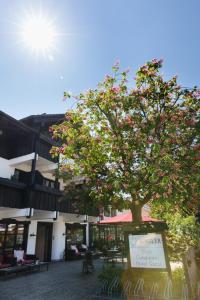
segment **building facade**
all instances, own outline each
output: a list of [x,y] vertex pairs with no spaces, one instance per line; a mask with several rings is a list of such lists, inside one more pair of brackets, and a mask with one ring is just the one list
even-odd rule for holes
[[[0,111],[0,255],[5,255],[11,253],[16,247],[22,247],[27,254],[34,254],[42,261],[58,260],[63,259],[67,243],[73,242],[73,238],[89,245],[89,224],[95,222],[97,218],[94,216],[86,216],[84,210],[77,199],[67,199],[64,192],[65,184],[59,179],[55,175],[58,168],[58,159],[52,158],[49,152],[51,147],[57,143],[52,140],[48,130],[51,125],[61,122],[65,115],[50,115],[46,114],[28,117],[21,120],[17,120]],[[83,184],[80,180],[77,185]]]

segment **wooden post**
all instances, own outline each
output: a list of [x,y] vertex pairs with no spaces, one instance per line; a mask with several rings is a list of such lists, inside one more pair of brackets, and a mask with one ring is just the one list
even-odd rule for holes
[[196,288],[198,280],[197,277],[198,267],[196,261],[196,253],[194,248],[190,248],[186,254],[182,256],[182,258],[184,269],[185,276],[188,287],[189,295],[191,299],[195,299],[196,295]]

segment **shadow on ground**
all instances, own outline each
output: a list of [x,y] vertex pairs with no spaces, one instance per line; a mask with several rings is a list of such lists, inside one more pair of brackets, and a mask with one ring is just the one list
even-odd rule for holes
[[0,280],[0,300],[66,300],[88,300],[93,299],[97,292],[98,288],[98,282],[97,278],[98,272],[101,268],[102,264],[100,260],[96,260],[94,263],[95,267],[95,272],[92,274],[82,274],[82,261],[78,261],[64,262],[53,263],[51,264],[48,272],[39,272],[26,275],[21,275],[17,277],[10,278],[4,281]]

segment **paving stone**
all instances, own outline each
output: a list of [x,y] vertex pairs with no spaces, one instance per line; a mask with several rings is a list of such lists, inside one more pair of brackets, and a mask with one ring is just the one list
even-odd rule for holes
[[25,275],[20,275],[17,277],[13,277],[8,279],[4,281],[0,280],[0,300],[70,300],[92,300],[97,293],[98,281],[97,279],[98,273],[102,265],[98,259],[94,261],[95,268],[95,272],[92,274],[82,274],[82,260],[66,262],[59,262],[50,264],[50,267],[48,273],[47,271],[37,272]]

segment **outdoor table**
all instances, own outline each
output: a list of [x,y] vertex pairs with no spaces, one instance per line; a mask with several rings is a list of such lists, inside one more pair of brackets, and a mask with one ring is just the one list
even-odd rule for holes
[[99,251],[92,251],[92,255],[94,259],[100,258],[103,254],[103,252]]
[[107,251],[111,253],[115,253],[119,251],[118,249],[108,249]]
[[106,256],[105,260],[108,264],[110,262],[115,263],[115,257],[119,252],[119,250],[115,249],[109,249],[111,250],[107,250],[107,258]]
[[113,257],[115,255],[120,251],[116,249],[109,249],[111,250],[107,250],[107,252],[109,257]]

